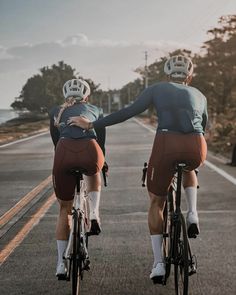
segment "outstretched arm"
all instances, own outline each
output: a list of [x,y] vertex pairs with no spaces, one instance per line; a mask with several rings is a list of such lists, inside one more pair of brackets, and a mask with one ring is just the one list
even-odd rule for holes
[[134,103],[128,107],[122,109],[94,122],[91,122],[85,118],[79,117],[71,117],[68,122],[72,125],[75,125],[80,127],[84,129],[99,128],[103,128],[103,127],[112,125],[120,123],[144,111],[151,105],[152,101],[152,87],[149,87],[142,92]]
[[204,132],[205,132],[207,124],[208,118],[207,106],[207,102],[205,99],[205,106],[204,111],[202,117],[202,125]]
[[[95,128],[95,130],[97,137],[97,141],[103,152],[103,153],[105,157],[105,148],[106,132],[106,128],[104,127],[100,128]],[[103,117],[103,111],[104,110],[100,109],[100,114],[98,119],[102,119]]]

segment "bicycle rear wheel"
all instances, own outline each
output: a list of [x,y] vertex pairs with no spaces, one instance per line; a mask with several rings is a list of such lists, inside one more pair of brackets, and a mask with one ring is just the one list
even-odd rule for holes
[[185,221],[183,216],[181,212],[179,218],[179,219],[176,223],[174,230],[174,270],[175,290],[175,294],[178,295],[188,295],[189,273],[189,266],[190,262],[189,251],[189,247],[186,228]]
[[81,244],[80,240],[81,232],[81,226],[80,219],[77,213],[78,212],[76,212],[73,217],[73,246],[72,265],[72,295],[79,295],[80,291],[81,268],[81,262],[80,255]]
[[171,266],[172,252],[171,254],[172,234],[172,222],[173,202],[173,198],[172,191],[168,192],[168,197],[164,208],[163,217],[163,250],[164,258],[166,269],[166,273],[164,283],[165,284],[170,274]]

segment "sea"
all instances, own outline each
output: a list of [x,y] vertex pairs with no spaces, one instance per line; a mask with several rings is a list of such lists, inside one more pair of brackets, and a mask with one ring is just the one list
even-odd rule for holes
[[19,113],[11,109],[0,109],[0,124],[4,123],[9,120],[15,118],[19,116]]

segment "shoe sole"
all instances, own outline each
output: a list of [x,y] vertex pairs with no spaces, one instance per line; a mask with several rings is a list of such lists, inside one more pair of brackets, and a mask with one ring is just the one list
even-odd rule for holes
[[101,229],[97,221],[98,220],[91,220],[91,228],[89,233],[88,231],[88,236],[95,235],[99,235],[101,233]]
[[188,228],[188,237],[191,238],[196,238],[197,236],[198,234],[199,236],[199,230],[197,224],[193,224],[195,223],[191,224]]
[[164,280],[164,277],[166,276],[156,276],[151,279],[153,282],[153,284],[163,284]]
[[59,280],[67,280],[67,278],[66,274],[58,274],[56,275],[58,279]]

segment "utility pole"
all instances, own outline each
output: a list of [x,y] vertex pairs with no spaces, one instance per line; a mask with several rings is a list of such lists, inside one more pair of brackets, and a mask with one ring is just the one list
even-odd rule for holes
[[111,112],[111,97],[110,82],[110,75],[108,78],[108,114],[112,113]]
[[145,88],[149,87],[148,86],[148,68],[147,63],[148,57],[148,53],[149,52],[145,51]]
[[111,91],[109,88],[108,93],[108,114],[112,113],[111,112]]

